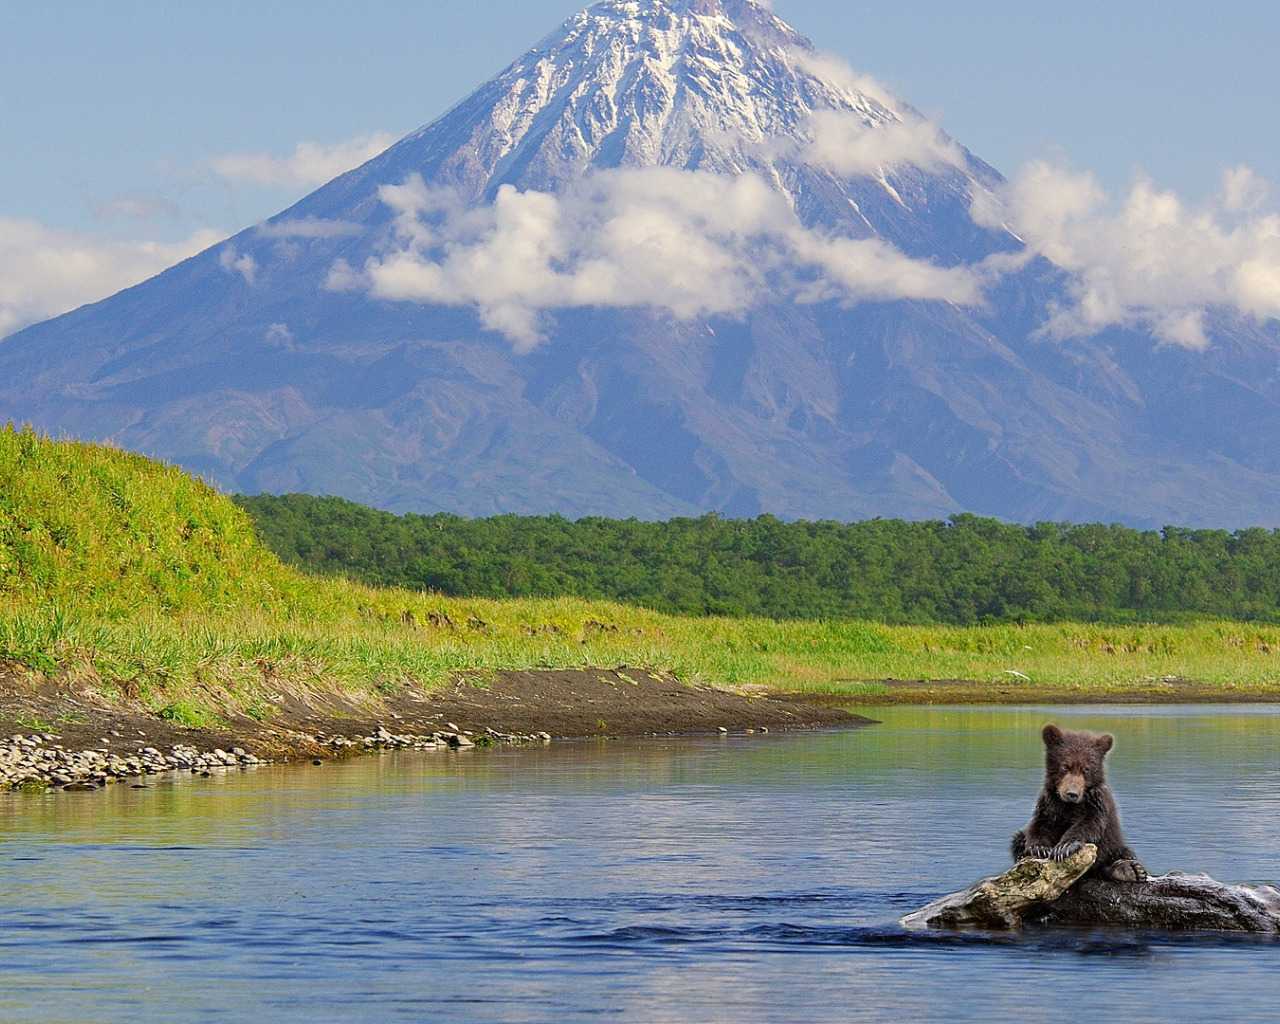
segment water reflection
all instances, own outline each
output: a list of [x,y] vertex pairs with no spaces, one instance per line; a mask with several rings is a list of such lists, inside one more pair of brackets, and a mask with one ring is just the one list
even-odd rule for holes
[[[387,756],[340,765],[263,768],[197,780],[182,775],[98,793],[0,796],[0,857],[5,873],[0,936],[0,1019],[162,1020],[200,1017],[294,1020],[388,1019],[565,1020],[609,1013],[631,1021],[1056,1018],[1027,1010],[1026,994],[1033,985],[1042,1005],[1120,1019],[1272,1019],[1280,1009],[1270,997],[1280,946],[1248,939],[1041,931],[1017,937],[904,935],[896,917],[1006,864],[1008,835],[1027,820],[1041,777],[1043,721],[1116,733],[1109,765],[1129,838],[1149,867],[1207,871],[1225,881],[1273,881],[1280,875],[1280,716],[1276,708],[1106,709],[873,709],[882,726],[848,732],[553,744],[546,748]],[[1164,1005],[1176,978],[1180,1002]]]

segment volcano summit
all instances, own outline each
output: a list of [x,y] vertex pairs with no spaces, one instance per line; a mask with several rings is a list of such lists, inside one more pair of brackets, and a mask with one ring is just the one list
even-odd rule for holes
[[1163,316],[1105,316],[1066,255],[1057,264],[1013,231],[1005,179],[884,89],[822,54],[757,0],[604,0],[569,21],[444,116],[279,214],[136,287],[0,341],[0,417],[165,457],[229,490],[330,493],[394,510],[662,517],[706,511],[794,518],[935,517],[963,510],[1015,520],[1119,520],[1135,525],[1280,525],[1280,330],[1270,317],[1209,304]]

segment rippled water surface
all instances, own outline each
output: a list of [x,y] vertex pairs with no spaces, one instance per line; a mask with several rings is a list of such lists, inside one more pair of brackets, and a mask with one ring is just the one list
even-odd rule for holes
[[544,749],[382,756],[344,765],[263,769],[201,780],[183,777],[97,793],[1,796],[0,1019],[36,1021],[339,1020],[682,1021],[993,1020],[1280,1020],[1280,942],[1247,938],[1156,936],[1113,931],[1032,931],[1020,936],[907,936],[894,924],[900,915],[1006,866],[1008,836],[1028,819],[1041,774],[1040,726],[1046,721],[1116,733],[1109,769],[1130,841],[1150,870],[1206,871],[1222,881],[1280,881],[1280,708],[876,709],[880,726],[844,732],[697,739],[558,743]]

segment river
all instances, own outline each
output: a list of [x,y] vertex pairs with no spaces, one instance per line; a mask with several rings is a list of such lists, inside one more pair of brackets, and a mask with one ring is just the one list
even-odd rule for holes
[[1114,931],[1030,931],[1018,936],[906,935],[894,923],[900,915],[1008,865],[1008,836],[1028,820],[1043,770],[1039,729],[1046,720],[1117,735],[1108,765],[1129,840],[1150,870],[1205,871],[1226,882],[1280,880],[1280,708],[880,708],[867,711],[884,725],[840,732],[556,743],[546,748],[374,756],[341,765],[268,767],[202,779],[173,775],[95,793],[1,794],[0,1019],[32,1021],[358,1020],[619,1021],[1280,1020],[1280,941],[1213,936],[1156,936]]

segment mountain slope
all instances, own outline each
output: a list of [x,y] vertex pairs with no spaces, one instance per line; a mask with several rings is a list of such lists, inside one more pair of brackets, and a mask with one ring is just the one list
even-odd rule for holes
[[755,0],[607,0],[578,15],[443,117],[271,219],[131,290],[0,341],[0,417],[119,444],[175,461],[230,490],[332,493],[394,510],[671,516],[708,510],[793,517],[938,516],[962,509],[1009,519],[1109,519],[1139,525],[1280,523],[1280,474],[1274,453],[1280,336],[1273,323],[1216,321],[1207,353],[1162,347],[1141,331],[1114,329],[1090,339],[1047,340],[1039,330],[1066,293],[1064,275],[1042,260],[1022,260],[1017,237],[975,223],[969,205],[1001,184],[998,174],[875,86],[832,62]]

